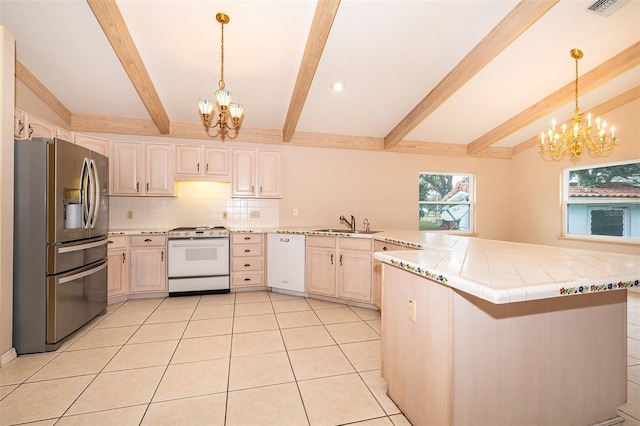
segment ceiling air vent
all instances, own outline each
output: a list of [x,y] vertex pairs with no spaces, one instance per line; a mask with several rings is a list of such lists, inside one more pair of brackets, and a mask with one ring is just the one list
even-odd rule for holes
[[623,6],[631,0],[597,0],[591,4],[587,8],[587,10],[601,16],[609,16],[618,10]]

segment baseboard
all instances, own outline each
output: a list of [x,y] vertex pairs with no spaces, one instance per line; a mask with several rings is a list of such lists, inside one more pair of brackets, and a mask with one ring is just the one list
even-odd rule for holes
[[10,350],[0,355],[0,367],[3,367],[16,358],[17,358],[17,354],[16,349],[12,347]]

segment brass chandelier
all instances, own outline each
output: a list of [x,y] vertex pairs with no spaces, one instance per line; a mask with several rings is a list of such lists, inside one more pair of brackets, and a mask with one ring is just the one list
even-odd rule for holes
[[223,138],[227,130],[235,130],[239,129],[240,125],[239,121],[243,113],[243,105],[236,103],[231,103],[232,92],[225,89],[224,74],[224,25],[229,23],[229,16],[221,12],[216,14],[216,19],[221,25],[221,76],[218,83],[219,87],[215,93],[220,112],[219,112],[217,121],[212,123],[210,118],[214,108],[214,102],[208,99],[198,99],[198,105],[205,127],[210,128],[218,127]]
[[541,134],[540,151],[544,159],[560,160],[568,153],[572,161],[578,161],[586,148],[591,156],[598,156],[604,154],[608,154],[614,150],[617,139],[615,135],[615,127],[611,126],[607,130],[607,123],[599,118],[595,119],[596,127],[592,126],[591,114],[587,114],[587,126],[585,127],[581,124],[580,111],[578,105],[578,60],[583,57],[583,52],[579,49],[575,48],[570,50],[571,57],[575,59],[575,108],[572,121],[573,126],[569,130],[564,123],[559,133],[556,129],[556,120],[553,119],[551,129]]

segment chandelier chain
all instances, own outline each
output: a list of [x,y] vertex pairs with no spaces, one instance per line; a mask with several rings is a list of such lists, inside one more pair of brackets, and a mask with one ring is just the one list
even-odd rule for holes
[[224,77],[224,23],[222,23],[221,26],[221,78],[219,82],[219,89],[222,89],[221,90],[225,88]]

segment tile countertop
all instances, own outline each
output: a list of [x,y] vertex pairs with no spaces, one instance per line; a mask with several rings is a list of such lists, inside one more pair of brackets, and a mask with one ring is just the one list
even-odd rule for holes
[[393,242],[393,237],[403,241],[408,239],[420,244],[423,248],[418,251],[376,252],[375,259],[441,283],[496,304],[594,293],[640,286],[640,256],[607,253],[603,252],[518,243],[442,234],[416,232],[416,238],[412,239],[411,232],[383,232],[375,234],[377,239]]

